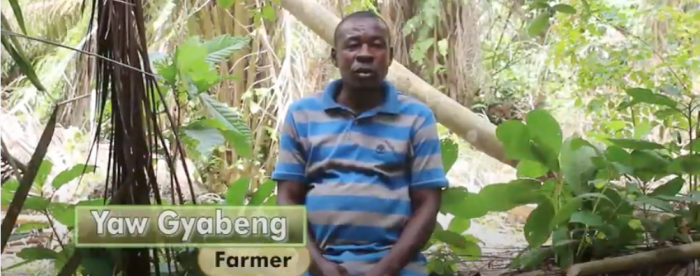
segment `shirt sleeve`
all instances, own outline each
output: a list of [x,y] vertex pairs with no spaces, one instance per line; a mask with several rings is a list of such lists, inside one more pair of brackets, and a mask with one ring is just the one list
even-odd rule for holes
[[292,108],[287,113],[280,133],[279,142],[279,149],[278,158],[274,169],[271,178],[276,181],[292,181],[301,183],[305,183],[306,157],[296,129],[296,124],[293,117]]
[[443,168],[441,152],[440,141],[437,130],[437,123],[434,114],[429,109],[420,117],[424,118],[415,126],[412,141],[411,180],[410,189],[439,189],[448,186],[448,182],[445,172]]

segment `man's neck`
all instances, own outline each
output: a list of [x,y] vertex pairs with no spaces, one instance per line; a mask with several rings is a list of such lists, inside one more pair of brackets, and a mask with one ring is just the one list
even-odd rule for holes
[[385,97],[385,92],[383,87],[371,89],[356,89],[343,85],[338,92],[336,99],[337,102],[346,106],[353,110],[357,115],[365,111],[379,106],[383,104]]

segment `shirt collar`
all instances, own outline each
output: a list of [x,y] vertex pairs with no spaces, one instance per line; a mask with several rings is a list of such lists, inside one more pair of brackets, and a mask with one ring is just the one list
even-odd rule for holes
[[[376,110],[379,112],[393,114],[398,114],[400,107],[400,103],[398,99],[398,92],[396,88],[385,80],[381,83],[385,90],[385,98],[383,103]],[[341,83],[341,79],[333,81],[324,88],[323,93],[322,99],[324,110],[329,110],[339,108],[344,109],[348,108],[336,102],[334,98],[337,90]]]

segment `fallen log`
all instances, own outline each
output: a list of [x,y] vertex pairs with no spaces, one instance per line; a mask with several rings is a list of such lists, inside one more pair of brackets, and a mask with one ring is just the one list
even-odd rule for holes
[[[514,166],[515,162],[507,159],[501,142],[496,138],[495,131],[496,127],[486,119],[476,114],[447,96],[414,74],[398,62],[394,60],[390,68],[387,79],[399,89],[423,102],[431,108],[435,114],[438,121],[453,132],[468,142],[477,149],[502,162]],[[310,0],[281,0],[280,5],[328,43],[332,45],[334,31],[340,19],[316,1]]]
[[675,262],[688,261],[700,258],[700,242],[696,242],[687,244],[651,251],[600,260],[572,265],[567,272],[566,276],[579,276],[594,275],[631,270],[642,267],[651,267],[667,263]]

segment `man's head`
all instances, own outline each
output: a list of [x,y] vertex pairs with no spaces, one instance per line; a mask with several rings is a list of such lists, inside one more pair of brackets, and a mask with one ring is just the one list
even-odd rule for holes
[[384,20],[378,15],[370,11],[360,11],[344,17],[335,30],[334,39],[334,47],[330,53],[334,64],[339,70],[344,84],[356,88],[376,88],[381,86],[382,82],[386,76],[393,57],[393,50],[391,45],[389,28]]

